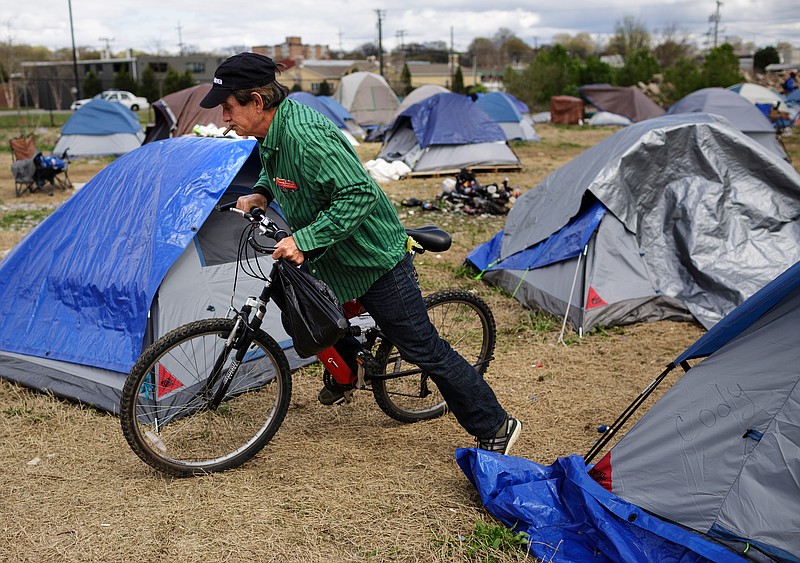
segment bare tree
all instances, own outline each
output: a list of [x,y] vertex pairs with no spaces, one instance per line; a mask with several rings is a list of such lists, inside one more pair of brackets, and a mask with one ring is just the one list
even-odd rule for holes
[[632,16],[626,16],[623,20],[616,25],[615,34],[611,39],[609,43],[609,51],[614,54],[619,54],[624,58],[642,49],[650,50],[651,38],[650,34],[645,24]]
[[19,62],[17,59],[13,42],[13,37],[11,33],[11,20],[6,20],[7,34],[7,40],[4,42],[0,42],[0,84],[7,103],[9,107],[18,107],[14,85],[14,78],[19,72]]
[[585,60],[590,55],[597,53],[595,41],[588,32],[582,32],[575,35],[574,37],[569,34],[565,33],[558,34],[553,37],[553,43],[563,45],[571,55]]
[[680,29],[677,24],[671,24],[666,27],[659,33],[658,44],[653,50],[653,54],[659,62],[662,67],[667,67],[671,66],[680,59],[692,60],[695,50],[690,40],[688,33]]

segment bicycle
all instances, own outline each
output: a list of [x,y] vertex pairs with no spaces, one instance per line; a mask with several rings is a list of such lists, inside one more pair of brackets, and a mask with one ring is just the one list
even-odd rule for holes
[[[290,404],[292,382],[288,359],[276,340],[260,328],[277,274],[274,265],[267,276],[251,265],[249,273],[265,281],[259,297],[248,297],[238,310],[231,304],[228,317],[193,321],[169,332],[145,348],[127,377],[121,395],[120,417],[123,433],[132,450],[148,465],[166,474],[182,477],[234,469],[251,459],[269,443],[283,422]],[[447,413],[447,406],[433,381],[419,368],[403,360],[391,341],[375,325],[363,330],[360,325],[351,323],[347,333],[360,338],[361,346],[356,355],[358,370],[355,374],[332,346],[316,355],[324,367],[323,378],[327,386],[343,390],[348,401],[355,390],[371,390],[378,406],[390,417],[401,422],[413,422],[437,418]],[[463,290],[449,289],[436,292],[424,298],[429,315],[439,334],[483,375],[492,359],[496,338],[496,326],[491,310],[481,298]],[[235,203],[217,209],[235,211],[249,221],[240,240],[239,265],[250,264],[248,245],[259,254],[271,255],[275,247],[262,244],[265,237],[277,241],[288,235],[256,207],[248,214],[232,207]],[[435,226],[407,229],[410,239],[409,251],[413,256],[426,251],[444,252],[452,245],[450,235]],[[348,319],[363,318],[365,310],[356,299],[342,305]]]

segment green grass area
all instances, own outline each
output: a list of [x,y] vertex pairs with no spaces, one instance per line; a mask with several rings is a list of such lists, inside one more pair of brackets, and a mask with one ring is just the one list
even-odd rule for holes
[[27,232],[41,222],[55,210],[55,207],[41,207],[43,208],[25,209],[16,209],[5,212],[0,212],[0,230],[6,230],[22,232]]

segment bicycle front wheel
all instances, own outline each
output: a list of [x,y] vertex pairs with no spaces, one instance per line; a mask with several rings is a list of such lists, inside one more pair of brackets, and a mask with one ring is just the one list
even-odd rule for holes
[[[429,317],[440,337],[450,344],[453,349],[474,366],[481,375],[485,373],[494,351],[496,336],[496,327],[493,315],[487,304],[477,296],[463,290],[443,290],[427,296],[425,302]],[[401,422],[413,422],[440,417],[447,412],[447,405],[439,390],[428,374],[420,371],[416,366],[403,360],[391,341],[382,341],[375,355],[387,374],[413,370],[418,372],[409,375],[386,379],[377,379],[372,382],[373,393],[378,405],[387,415]]]
[[277,343],[261,330],[256,334],[241,365],[234,364],[236,349],[226,344],[235,326],[235,319],[216,318],[192,322],[167,333],[144,351],[125,380],[120,406],[120,420],[126,440],[137,455],[155,469],[174,476],[190,476],[225,470],[238,466],[255,456],[272,438],[285,417],[290,401],[292,383],[287,358]]

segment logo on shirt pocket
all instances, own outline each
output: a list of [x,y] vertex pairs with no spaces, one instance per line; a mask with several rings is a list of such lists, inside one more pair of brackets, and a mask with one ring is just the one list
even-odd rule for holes
[[280,178],[276,178],[275,181],[278,188],[285,193],[293,192],[297,190],[297,184],[293,181]]

